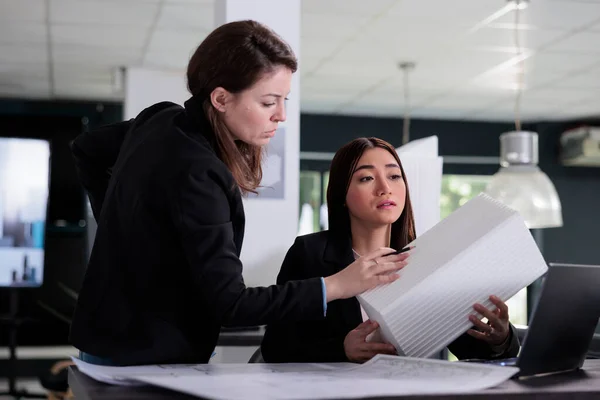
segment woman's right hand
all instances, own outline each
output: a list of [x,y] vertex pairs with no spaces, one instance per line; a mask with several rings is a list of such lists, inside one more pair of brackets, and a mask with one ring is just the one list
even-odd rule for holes
[[327,302],[339,299],[353,297],[379,285],[395,281],[399,276],[395,273],[407,265],[408,253],[392,254],[396,250],[389,248],[381,248],[359,258],[354,262],[339,272],[331,276],[324,278],[326,289]]
[[369,360],[378,354],[387,354],[396,355],[397,353],[393,345],[387,343],[373,342],[367,342],[367,336],[376,331],[379,326],[377,322],[368,320],[359,325],[347,334],[344,340],[344,348],[346,356],[349,361],[362,363]]

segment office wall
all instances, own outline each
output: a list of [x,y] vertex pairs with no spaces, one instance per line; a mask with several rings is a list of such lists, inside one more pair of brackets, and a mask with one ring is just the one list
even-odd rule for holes
[[[396,147],[401,145],[403,125],[403,120],[399,118],[387,118],[360,116],[302,114],[301,125],[301,151],[326,151],[333,152],[347,142],[357,137],[364,136],[377,136],[389,142]],[[498,135],[515,127],[509,123],[469,122],[463,121],[412,119],[410,126],[410,139],[415,139],[438,134],[440,153],[447,155],[487,155],[497,156],[499,151]]]

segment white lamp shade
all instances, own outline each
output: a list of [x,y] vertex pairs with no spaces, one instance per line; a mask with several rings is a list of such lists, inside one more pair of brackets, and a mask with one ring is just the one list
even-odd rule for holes
[[520,213],[529,229],[536,229],[563,226],[561,203],[555,188],[548,176],[535,165],[504,166],[495,174],[484,192]]

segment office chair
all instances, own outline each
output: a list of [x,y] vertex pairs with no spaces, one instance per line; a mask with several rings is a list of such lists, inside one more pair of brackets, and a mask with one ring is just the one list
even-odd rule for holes
[[249,360],[248,363],[264,363],[264,360],[262,356],[261,349],[262,348],[258,347]]
[[517,334],[519,341],[519,342],[522,346],[524,340],[527,333],[527,326],[517,325],[519,326],[515,326],[516,332],[517,330]]
[[600,359],[600,333],[596,333],[593,337],[592,341],[590,345],[590,348],[587,354],[588,359],[589,358]]

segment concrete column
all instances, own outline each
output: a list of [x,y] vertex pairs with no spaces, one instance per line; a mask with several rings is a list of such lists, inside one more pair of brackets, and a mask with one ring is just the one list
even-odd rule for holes
[[[295,239],[298,227],[299,199],[299,140],[300,90],[299,73],[295,73],[293,77],[287,108],[287,119],[285,123],[280,124],[280,128],[268,147],[262,184],[267,187],[255,197],[252,196],[245,200],[246,221],[246,229],[242,254],[246,284],[250,286],[274,284],[285,254]],[[266,24],[284,39],[292,48],[298,58],[300,57],[300,0],[215,0],[215,27],[231,21],[250,19]]]

